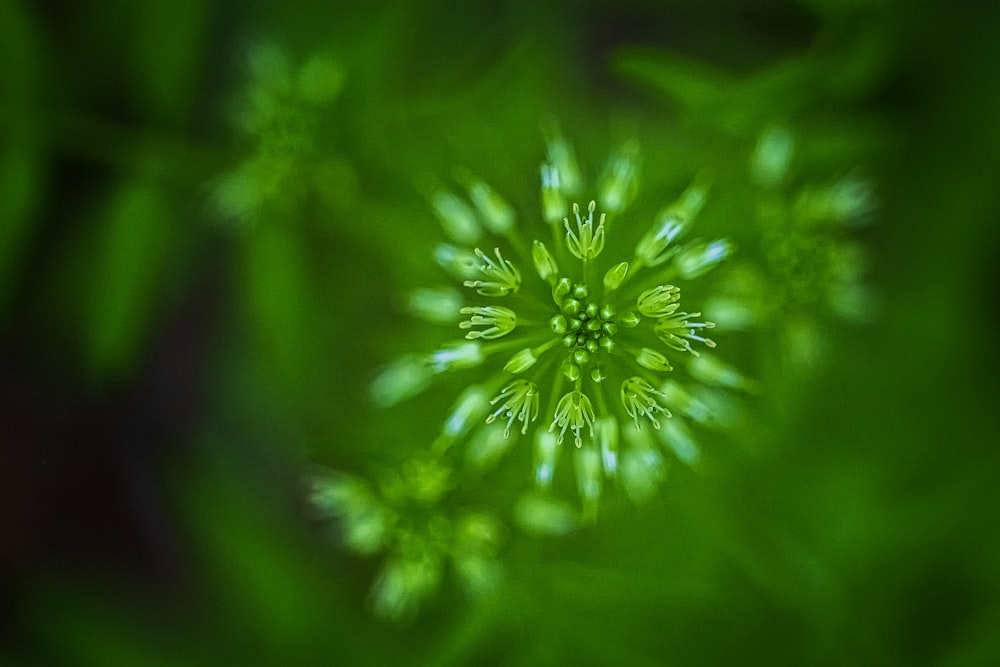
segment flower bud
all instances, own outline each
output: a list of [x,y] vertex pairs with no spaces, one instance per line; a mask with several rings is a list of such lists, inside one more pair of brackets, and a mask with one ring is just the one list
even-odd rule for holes
[[628,444],[621,454],[620,477],[624,490],[631,501],[636,504],[643,504],[651,498],[666,475],[666,470],[663,457],[655,448],[650,435],[651,429],[638,430],[627,428],[622,431]]
[[458,291],[451,288],[444,287],[440,288],[419,288],[410,292],[406,300],[406,309],[412,314],[430,322],[441,324],[450,324],[454,322],[462,304],[462,296]]
[[503,236],[511,232],[514,228],[516,217],[514,209],[498,194],[487,184],[464,169],[458,171],[458,179],[462,181],[486,228],[491,232],[499,236]]
[[685,231],[687,226],[682,219],[671,214],[659,219],[656,226],[641,239],[635,249],[636,256],[644,263],[649,266],[656,266],[667,260],[672,255],[667,250],[671,243]]
[[576,159],[572,146],[564,139],[555,123],[543,123],[543,131],[546,141],[546,162],[558,170],[560,177],[560,190],[564,193],[572,195],[580,192],[583,181],[581,171]]
[[707,384],[732,389],[753,392],[756,388],[756,383],[743,375],[734,367],[724,362],[715,355],[703,354],[689,361],[689,371],[693,377]]
[[461,370],[474,367],[480,364],[485,359],[479,342],[464,342],[446,347],[432,353],[429,360],[431,367],[436,374],[454,370]]
[[621,325],[627,328],[633,328],[640,323],[641,319],[635,312],[629,311],[631,312],[624,313],[618,320]]
[[522,373],[530,368],[538,361],[531,348],[525,348],[515,354],[504,366],[504,371],[511,374],[517,374]]
[[498,463],[503,456],[512,446],[515,440],[504,436],[504,428],[497,426],[482,428],[475,432],[469,442],[466,452],[466,462],[475,469],[481,471],[491,468]]
[[393,362],[380,373],[372,383],[371,392],[373,400],[381,407],[388,407],[396,404],[403,400],[419,393],[426,387],[433,375],[433,370],[416,356],[405,356]]
[[440,266],[458,279],[470,279],[480,274],[481,261],[473,252],[448,244],[439,244],[434,251],[434,260]]
[[708,243],[701,242],[688,247],[675,257],[674,265],[682,278],[689,280],[696,278],[708,272],[734,252],[734,246],[727,239],[718,239]]
[[561,369],[563,374],[567,381],[574,382],[581,376],[581,370],[579,366],[573,362],[571,357],[568,357],[563,360]]
[[679,411],[699,423],[707,423],[711,417],[711,412],[705,404],[692,395],[677,382],[673,380],[666,380],[660,387],[665,404]]
[[629,266],[628,262],[621,262],[607,271],[604,277],[603,282],[604,286],[607,291],[611,291],[617,289],[623,283],[628,272]]
[[555,260],[542,241],[536,240],[533,242],[532,255],[536,270],[541,278],[551,284],[555,283],[558,273],[558,267]]
[[697,464],[701,456],[700,448],[690,431],[679,417],[664,421],[659,437],[661,441],[679,460],[690,466]]
[[675,249],[670,245],[686,233],[704,204],[708,188],[704,177],[699,177],[687,188],[675,202],[660,211],[652,228],[640,240],[635,249],[636,254],[647,266],[658,266],[674,255]]
[[751,174],[758,185],[768,188],[778,185],[784,180],[788,170],[794,150],[794,138],[788,128],[780,126],[774,126],[763,132],[758,139],[751,161]]
[[561,305],[563,303],[563,299],[569,294],[572,288],[572,283],[568,278],[562,277],[553,285],[552,292],[553,299],[557,305]]
[[639,365],[651,370],[662,372],[671,371],[672,367],[664,354],[647,347],[643,347],[636,355],[636,360]]
[[543,217],[547,223],[552,224],[558,223],[566,216],[567,206],[563,191],[560,173],[557,167],[544,163],[541,168],[542,194],[542,201]]
[[451,439],[456,439],[465,435],[486,413],[489,406],[489,397],[483,387],[477,385],[470,387],[464,391],[456,402],[451,413],[443,425],[442,434]]
[[469,245],[476,243],[480,238],[482,231],[474,211],[460,199],[452,193],[442,190],[438,190],[431,197],[431,206],[444,231],[454,242]]
[[624,210],[634,198],[638,187],[639,159],[638,142],[630,141],[611,155],[600,180],[598,189],[601,206],[603,210],[613,214]]

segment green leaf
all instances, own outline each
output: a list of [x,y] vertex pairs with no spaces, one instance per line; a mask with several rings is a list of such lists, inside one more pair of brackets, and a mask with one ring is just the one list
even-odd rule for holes
[[206,30],[212,3],[201,0],[183,0],[166,3],[151,0],[137,5],[134,27],[132,74],[135,79],[134,91],[148,114],[155,118],[161,118],[173,123],[179,122],[190,109],[195,95],[199,89],[196,78],[202,65]]
[[91,267],[92,274],[87,305],[87,322],[86,351],[91,369],[97,376],[110,379],[126,373],[135,362],[157,301],[161,294],[163,272],[169,257],[176,231],[168,200],[157,186],[141,181],[134,181],[121,186],[111,198],[98,221],[99,229]]
[[677,103],[683,109],[691,111],[720,105],[735,83],[735,78],[728,74],[707,64],[687,59],[675,54],[635,49],[627,49],[615,54],[613,62],[614,66],[622,75],[650,86]]

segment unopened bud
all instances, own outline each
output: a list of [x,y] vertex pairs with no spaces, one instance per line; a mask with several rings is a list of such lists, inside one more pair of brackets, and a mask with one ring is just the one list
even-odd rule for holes
[[463,302],[461,294],[452,288],[442,287],[440,288],[418,288],[409,293],[406,300],[406,308],[411,314],[431,322],[442,324],[452,324],[456,319]]
[[599,183],[599,197],[602,210],[612,214],[622,211],[629,205],[634,198],[638,187],[638,178],[640,165],[638,142],[630,141],[612,154],[606,166]]
[[643,347],[636,355],[636,360],[639,365],[654,371],[665,372],[673,369],[665,355],[648,347]]
[[673,453],[679,460],[690,466],[694,465],[700,460],[701,454],[700,447],[690,431],[678,417],[665,421],[659,435],[660,439]]
[[556,281],[558,272],[558,267],[555,260],[543,242],[536,240],[533,242],[532,255],[536,270],[541,278],[551,284]]
[[515,210],[497,193],[490,186],[464,169],[459,171],[458,177],[463,183],[484,224],[489,231],[497,235],[503,236],[513,230],[516,218]]
[[707,243],[701,242],[688,247],[675,257],[674,264],[680,276],[686,280],[694,279],[708,272],[733,253],[734,249],[732,243],[725,239],[718,239]]
[[781,183],[786,177],[794,150],[794,139],[791,132],[784,126],[776,126],[768,129],[761,134],[751,159],[751,173],[755,181],[762,187],[772,187]]
[[486,391],[480,386],[473,386],[465,390],[460,396],[443,426],[442,434],[452,439],[456,439],[465,435],[473,425],[481,420],[489,408],[489,397]]
[[473,209],[452,193],[442,190],[438,190],[431,196],[431,206],[444,231],[454,242],[469,245],[475,244],[480,238],[482,231]]
[[716,356],[702,353],[702,355],[692,358],[689,363],[689,371],[694,378],[708,384],[732,389],[753,392],[756,388],[756,383],[743,375],[734,367],[724,362]]
[[504,372],[514,374],[519,374],[529,369],[537,362],[537,358],[529,347],[517,352],[504,366]]
[[623,283],[628,272],[629,266],[628,262],[621,262],[607,271],[604,277],[603,282],[605,289],[609,291],[615,290]]

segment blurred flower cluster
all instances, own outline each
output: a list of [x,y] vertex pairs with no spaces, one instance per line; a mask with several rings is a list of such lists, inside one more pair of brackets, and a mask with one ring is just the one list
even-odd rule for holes
[[[817,368],[828,354],[831,324],[866,322],[874,315],[875,298],[866,281],[868,255],[858,231],[873,220],[876,202],[874,185],[856,165],[865,163],[865,153],[892,134],[871,119],[844,111],[871,81],[843,63],[859,55],[885,57],[884,50],[865,51],[875,44],[860,40],[838,44],[835,38],[806,53],[795,52],[757,69],[739,73],[673,53],[626,49],[617,57],[620,71],[667,98],[686,123],[731,147],[744,146],[728,155],[727,176],[746,189],[741,214],[753,218],[740,241],[748,241],[740,260],[717,274],[717,292],[702,309],[722,327],[754,330],[767,339],[762,360],[797,376]],[[743,173],[731,166],[734,159],[750,165]],[[867,37],[878,42],[877,30]],[[885,65],[875,58],[873,67]]]
[[263,218],[285,220],[296,216],[311,194],[318,196],[325,205],[337,209],[354,189],[355,174],[349,162],[337,156],[329,136],[335,124],[329,118],[330,110],[342,92],[345,72],[338,60],[319,51],[297,65],[286,50],[274,43],[266,42],[251,48],[247,57],[248,80],[232,111],[232,123],[246,151],[245,157],[227,173],[216,179],[212,195],[216,208],[225,219],[241,225],[253,225]]
[[875,204],[872,184],[854,170],[832,178],[811,180],[798,175],[795,168],[796,139],[790,128],[775,124],[761,133],[750,161],[750,173],[756,189],[754,216],[763,262],[743,262],[726,273],[720,289],[722,293],[705,307],[718,319],[735,328],[752,327],[774,334],[780,356],[794,372],[807,371],[821,363],[826,345],[825,324],[830,319],[858,324],[872,319],[876,301],[864,278],[869,263],[865,249],[851,234],[872,221]]
[[370,593],[370,603],[373,613],[384,618],[398,620],[412,617],[427,598],[437,591],[446,570],[450,571],[469,595],[476,597],[492,592],[502,579],[502,568],[497,556],[505,531],[503,524],[490,512],[454,508],[443,500],[453,488],[452,473],[448,466],[438,459],[417,455],[398,470],[383,471],[376,486],[359,477],[331,471],[318,472],[309,479],[310,503],[322,518],[337,519],[346,546],[362,555],[384,554],[384,559]]

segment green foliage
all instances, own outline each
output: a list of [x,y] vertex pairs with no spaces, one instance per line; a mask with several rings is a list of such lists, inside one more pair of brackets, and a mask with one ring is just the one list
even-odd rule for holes
[[149,333],[146,328],[156,313],[150,311],[161,298],[162,281],[166,274],[166,263],[174,258],[173,251],[177,236],[177,220],[171,209],[171,200],[154,184],[139,181],[122,183],[119,191],[112,194],[104,209],[99,210],[92,267],[87,308],[87,356],[92,372],[99,377],[118,377],[132,367]]
[[996,492],[996,269],[997,9],[878,1],[541,3],[517,0],[494,3],[161,3],[54,5],[0,3],[0,505],[1,664],[129,665],[996,664],[1000,545],[992,526]]

